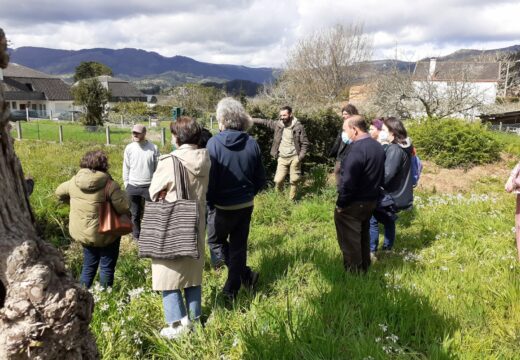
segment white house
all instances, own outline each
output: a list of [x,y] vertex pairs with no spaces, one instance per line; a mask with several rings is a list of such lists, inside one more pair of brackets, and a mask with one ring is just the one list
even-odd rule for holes
[[44,117],[66,111],[73,110],[73,98],[70,90],[70,86],[61,79],[15,63],[9,63],[7,68],[3,70],[3,74],[0,74],[0,86],[3,87],[5,99],[11,110],[23,110],[28,109],[38,111],[40,116]]
[[[462,62],[438,61],[434,58],[417,62],[413,74],[413,84],[416,92],[425,94],[426,97],[433,93],[441,100],[445,101],[450,97],[455,100],[466,97],[468,102],[472,101],[483,105],[495,103],[500,79],[500,64],[493,62]],[[479,112],[475,106],[470,109],[457,114],[466,117],[473,117]]]

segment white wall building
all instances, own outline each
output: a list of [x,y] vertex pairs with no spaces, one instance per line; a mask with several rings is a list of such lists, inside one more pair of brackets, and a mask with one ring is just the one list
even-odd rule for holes
[[7,68],[3,70],[3,77],[0,77],[0,86],[3,87],[5,99],[11,110],[23,110],[27,109],[35,111],[42,117],[47,117],[57,114],[61,112],[73,110],[73,98],[70,89],[71,87],[58,77],[52,76],[24,66],[13,63],[10,63]]

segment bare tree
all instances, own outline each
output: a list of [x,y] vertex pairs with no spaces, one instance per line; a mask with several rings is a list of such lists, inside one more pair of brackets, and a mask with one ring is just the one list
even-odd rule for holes
[[305,106],[310,104],[319,105],[331,104],[348,98],[348,89],[352,84],[357,75],[361,64],[371,58],[372,45],[370,37],[364,33],[363,26],[359,24],[345,26],[337,25],[329,29],[319,30],[300,40],[289,53],[285,68],[278,82],[279,86],[283,87],[293,101],[300,106]]
[[[0,300],[0,359],[95,359],[99,357],[94,338],[89,329],[93,305],[92,296],[73,279],[65,267],[63,259],[58,250],[38,236],[34,226],[32,212],[25,189],[25,184],[22,169],[13,147],[13,141],[9,133],[9,111],[0,86],[0,182],[2,186],[2,193],[0,197],[0,286],[3,291]],[[6,68],[8,60],[4,31],[0,28],[0,68]]]
[[481,109],[486,102],[485,90],[478,87],[475,83],[471,64],[458,64],[454,68],[445,67],[441,79],[436,78],[434,74],[427,74],[419,77],[417,73],[401,72],[396,68],[388,72],[377,75],[371,90],[369,106],[375,112],[381,115],[393,115],[397,114],[403,117],[409,117],[425,115],[430,118],[442,118],[450,116],[456,116],[471,117]]

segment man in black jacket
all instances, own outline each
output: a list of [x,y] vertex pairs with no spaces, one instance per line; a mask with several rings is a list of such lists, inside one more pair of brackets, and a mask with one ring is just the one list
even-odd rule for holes
[[344,121],[343,129],[348,135],[352,142],[348,153],[341,163],[340,172],[341,176],[338,190],[339,194],[334,215],[338,242],[343,255],[344,268],[348,271],[366,271],[370,265],[370,249],[369,220],[375,208],[384,176],[384,169],[385,155],[383,149],[379,143],[371,138],[368,132],[367,125],[362,116],[356,115]]

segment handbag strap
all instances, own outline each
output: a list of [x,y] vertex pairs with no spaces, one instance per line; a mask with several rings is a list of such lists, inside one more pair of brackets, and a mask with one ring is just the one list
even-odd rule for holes
[[109,177],[108,179],[105,186],[105,192],[104,190],[105,196],[105,201],[109,201],[109,189],[112,182],[112,181]]
[[173,167],[174,171],[175,183],[177,194],[178,199],[190,200],[190,196],[188,186],[189,181],[188,176],[186,169],[181,162],[177,157],[172,155]]

